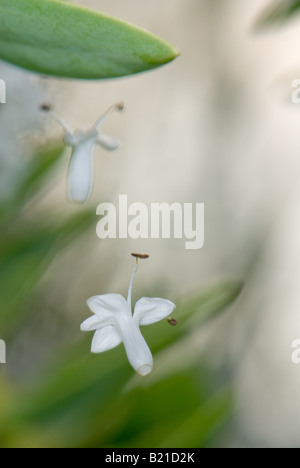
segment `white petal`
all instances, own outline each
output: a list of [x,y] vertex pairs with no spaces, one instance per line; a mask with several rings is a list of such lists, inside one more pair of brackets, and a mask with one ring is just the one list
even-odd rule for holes
[[113,151],[119,148],[120,144],[117,140],[112,137],[100,133],[98,136],[96,141],[98,145],[102,146],[105,149],[111,151]]
[[128,303],[122,295],[118,294],[108,294],[102,295],[92,297],[88,299],[87,303],[91,311],[95,314],[99,315],[104,319],[108,319],[117,313],[126,313],[130,312]]
[[78,146],[73,149],[68,176],[68,184],[69,196],[72,201],[80,203],[84,203],[89,197],[91,193],[93,185],[93,158],[92,153],[95,141],[91,139],[79,143]]
[[148,374],[152,371],[153,367],[153,358],[150,350],[144,338],[141,333],[138,325],[132,316],[124,320],[120,321],[119,325],[120,327],[120,335],[124,344],[127,356],[129,361],[131,365],[139,374],[144,376]]
[[102,317],[98,315],[93,315],[84,321],[81,325],[81,331],[93,331],[101,328],[110,324],[111,324],[111,319],[112,318]]
[[91,353],[100,353],[114,348],[119,345],[122,341],[120,336],[117,330],[112,326],[108,326],[96,331],[92,342]]
[[141,298],[136,304],[133,317],[138,324],[143,325],[149,325],[159,321],[169,316],[174,310],[176,306],[170,301],[164,299],[158,298]]

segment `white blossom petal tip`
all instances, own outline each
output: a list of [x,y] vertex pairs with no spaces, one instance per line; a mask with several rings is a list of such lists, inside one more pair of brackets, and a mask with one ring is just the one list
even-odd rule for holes
[[115,327],[110,325],[104,328],[97,330],[92,341],[91,352],[95,354],[101,353],[107,351],[116,347],[121,344],[122,340],[118,332]]
[[[130,282],[127,301],[124,297],[118,294],[108,294],[100,296],[95,296],[88,299],[87,304],[94,315],[83,322],[81,326],[81,331],[95,331],[91,349],[92,353],[100,353],[114,348],[123,342],[129,362],[135,371],[141,376],[145,376],[151,373],[153,369],[153,356],[144,338],[141,333],[139,326],[152,324],[169,316],[174,310],[176,306],[170,301],[159,298],[142,298],[137,303],[132,316],[131,303],[132,289],[134,280],[138,267],[138,262]],[[137,258],[147,258],[146,256],[136,257]]]
[[117,312],[123,311],[128,309],[128,303],[122,295],[118,294],[108,294],[102,295],[94,296],[88,299],[87,303],[91,311],[96,314],[107,317],[110,317]]
[[145,376],[151,373],[153,369],[153,367],[152,366],[148,364],[145,364],[137,370],[137,373],[141,376]]
[[150,325],[170,316],[176,307],[177,306],[173,303],[171,301],[159,298],[148,298],[144,297],[137,302],[135,307],[134,314],[134,319],[141,325]]
[[84,321],[81,325],[81,331],[94,331],[99,329],[106,324],[109,319],[108,319],[104,317],[103,319],[101,318],[97,315],[93,315]]
[[97,144],[108,151],[113,151],[117,150],[120,146],[120,145],[119,141],[110,136],[102,134],[99,134],[96,141]]

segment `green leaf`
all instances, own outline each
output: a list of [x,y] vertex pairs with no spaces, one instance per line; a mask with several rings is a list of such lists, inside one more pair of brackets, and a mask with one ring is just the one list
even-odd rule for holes
[[[14,393],[1,387],[0,375],[0,390],[5,397],[6,405],[0,405],[0,446],[11,447],[137,447],[199,447],[211,445],[229,419],[233,409],[231,391],[224,379],[223,373],[211,380],[211,374],[202,363],[203,358],[199,355],[196,362],[188,363],[183,367],[177,365],[167,373],[159,371],[159,356],[155,353],[156,368],[153,376],[137,385],[127,385],[135,378],[121,346],[107,353],[95,356],[89,354],[91,335],[67,349],[65,345],[57,350],[57,356],[50,365],[46,365],[42,376],[38,377],[30,388],[19,387]],[[220,285],[181,305],[176,316],[179,322],[177,327],[170,327],[167,323],[143,328],[143,332],[153,328],[149,343],[152,349],[154,339],[167,346],[166,340],[181,347],[181,353],[184,357],[186,350],[177,339],[188,335],[190,331],[185,325],[194,316],[199,326],[232,303],[238,296],[242,288],[240,283]],[[12,402],[7,400],[13,395]],[[41,434],[40,427],[45,428]]]
[[26,9],[23,0],[1,0],[0,9],[0,58],[26,69],[43,74],[61,77],[85,79],[104,79],[125,76],[153,69],[169,62],[178,56],[178,52],[173,46],[161,39],[141,29],[103,14],[58,0],[26,0]]
[[174,426],[165,439],[161,443],[160,447],[180,448],[181,447],[187,448],[194,447],[206,447],[209,441],[222,427],[229,419],[233,411],[232,397],[229,389],[223,388],[222,390],[214,394],[193,411],[190,416],[185,419],[180,425]]
[[258,29],[280,23],[285,21],[296,14],[300,12],[300,0],[280,0],[273,3],[267,8],[258,20],[256,26]]
[[51,170],[60,159],[64,153],[66,147],[62,144],[52,143],[47,143],[47,148],[43,148],[37,151],[32,160],[28,163],[28,167],[26,169],[26,173],[21,185],[17,190],[15,195],[16,201],[22,200],[23,203],[35,196],[40,196],[40,191],[45,181],[51,173]]
[[186,318],[191,315],[195,322],[195,324],[200,325],[212,319],[229,306],[238,298],[242,291],[244,286],[243,282],[234,282],[230,283],[224,283],[214,287],[197,297],[196,296],[188,301],[182,308],[182,315]]
[[237,300],[243,290],[244,284],[237,281],[235,282],[222,283],[198,294],[193,294],[191,298],[182,301],[182,303],[177,305],[176,309],[172,315],[178,322],[177,326],[173,327],[168,325],[164,327],[160,322],[154,324],[150,327],[143,327],[143,333],[147,342],[151,343],[151,351],[158,352],[186,335],[187,330],[194,329],[204,326],[210,321],[222,314],[225,310]]
[[19,316],[24,315],[24,304],[34,289],[56,255],[73,242],[89,228],[90,228],[94,221],[94,212],[87,211],[77,213],[58,223],[53,226],[41,219],[39,227],[33,226],[30,222],[23,220],[23,224],[18,222],[1,232],[0,261],[0,327],[3,332],[8,332],[8,327],[15,324],[15,319]]

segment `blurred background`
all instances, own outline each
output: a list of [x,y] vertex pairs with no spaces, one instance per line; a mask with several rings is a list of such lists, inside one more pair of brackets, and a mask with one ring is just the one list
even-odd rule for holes
[[[286,8],[272,9],[272,2],[227,0],[152,0],[150,4],[140,0],[79,0],[74,2],[133,23],[166,39],[180,49],[182,54],[176,61],[160,69],[133,77],[97,82],[76,81],[39,77],[0,61],[0,77],[7,82],[7,104],[0,107],[0,238],[0,337],[7,343],[7,364],[0,367],[0,447],[298,447],[300,367],[291,362],[292,341],[300,337],[300,290],[298,282],[300,271],[300,137],[300,108],[291,102],[292,81],[300,77],[298,49],[300,17],[296,16],[298,1],[284,2]],[[126,294],[134,263],[129,254],[133,251],[149,252],[151,259],[141,265],[134,287],[135,300],[143,296],[166,297],[177,304],[177,328],[162,322],[142,330],[154,354],[155,370],[145,380],[135,376],[127,361],[123,346],[98,356],[89,354],[92,335],[80,333],[80,323],[90,315],[86,302],[89,296],[111,292]],[[96,233],[98,203],[111,201],[117,205],[119,194],[126,194],[130,202],[205,203],[205,245],[200,251],[186,251],[182,240],[98,240]],[[91,200],[83,207],[70,204],[66,196],[66,175],[70,153],[63,146],[61,128],[38,110],[41,102],[50,102],[74,129],[87,129],[107,107],[122,100],[127,107],[124,114],[114,114],[104,123],[102,131],[119,139],[122,147],[112,154],[96,148],[96,182]]]

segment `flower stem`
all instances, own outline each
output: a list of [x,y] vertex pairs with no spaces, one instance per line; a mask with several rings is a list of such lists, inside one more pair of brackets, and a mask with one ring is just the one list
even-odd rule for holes
[[71,135],[73,134],[73,130],[66,121],[66,120],[59,116],[56,112],[52,111],[52,116],[55,121],[60,124],[65,131],[67,133]]
[[130,282],[128,294],[128,297],[127,301],[130,307],[131,310],[132,308],[131,300],[132,296],[132,290],[133,284],[138,268],[138,262],[137,260],[136,265]]
[[93,128],[98,130],[99,127],[108,116],[110,113],[116,110],[118,111],[122,111],[124,108],[124,104],[122,103],[119,103],[112,105],[107,111],[98,118],[93,127]]

